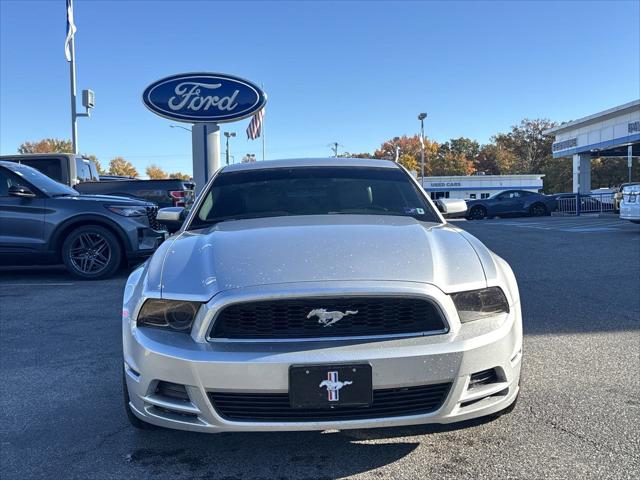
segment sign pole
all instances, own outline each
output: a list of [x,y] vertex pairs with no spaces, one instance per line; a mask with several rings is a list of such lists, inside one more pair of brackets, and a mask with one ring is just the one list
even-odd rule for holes
[[628,182],[631,183],[632,181],[632,169],[633,155],[632,157],[633,150],[632,145],[628,145]]
[[207,180],[212,177],[215,172],[220,168],[220,155],[221,151],[220,146],[220,126],[216,123],[207,124],[205,123],[207,151]]

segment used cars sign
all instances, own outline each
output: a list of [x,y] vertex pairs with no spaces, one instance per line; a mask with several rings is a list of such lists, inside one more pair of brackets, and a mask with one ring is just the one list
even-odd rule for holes
[[230,75],[211,73],[187,73],[175,75],[158,80],[147,87],[143,93],[143,103],[152,111],[160,116],[173,120],[191,123],[203,122],[218,123],[235,121],[252,115],[261,109],[266,104],[266,95],[261,89],[249,81]]

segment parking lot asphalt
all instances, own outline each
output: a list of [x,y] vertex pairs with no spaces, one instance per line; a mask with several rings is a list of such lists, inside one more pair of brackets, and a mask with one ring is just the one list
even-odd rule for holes
[[640,237],[640,226],[610,218],[606,229],[600,218],[552,218],[454,222],[473,234],[512,265],[520,284],[525,334],[521,397],[513,413],[496,419],[449,426],[422,426],[372,430],[264,434],[199,434],[166,430],[138,431],[129,426],[124,413],[121,388],[121,296],[127,273],[105,281],[85,282],[74,280],[59,268],[0,270],[1,475],[2,479],[106,479],[110,478],[223,479],[320,479],[352,477],[360,479],[473,478],[636,478],[640,469]]

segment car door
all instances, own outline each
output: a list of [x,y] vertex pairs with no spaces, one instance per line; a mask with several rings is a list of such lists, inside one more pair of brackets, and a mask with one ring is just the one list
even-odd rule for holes
[[493,205],[492,206],[492,214],[497,215],[508,214],[513,212],[514,205],[517,200],[514,196],[515,191],[505,191],[497,196]]
[[[44,232],[44,219],[46,212],[46,198],[39,193],[35,188],[6,169],[0,167],[0,253],[6,254],[21,253],[36,253],[45,249]],[[22,197],[10,196],[8,192],[11,186],[23,186],[28,188],[37,195],[28,198]]]

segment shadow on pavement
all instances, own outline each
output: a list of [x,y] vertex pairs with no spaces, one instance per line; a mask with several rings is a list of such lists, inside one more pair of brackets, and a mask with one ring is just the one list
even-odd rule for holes
[[224,478],[228,480],[238,480],[246,478],[309,478],[318,479],[347,477],[382,467],[395,462],[408,455],[418,447],[419,442],[379,443],[375,444],[361,443],[339,432],[296,432],[290,433],[204,434],[160,430],[149,432],[136,432],[133,451],[125,458],[132,466],[140,466],[149,474],[166,474],[174,469],[183,473],[186,468],[194,476],[206,474],[206,478]]

